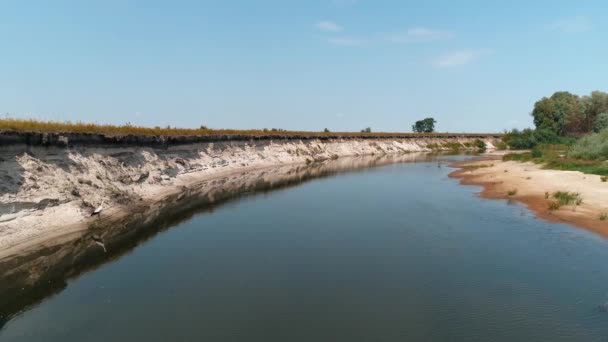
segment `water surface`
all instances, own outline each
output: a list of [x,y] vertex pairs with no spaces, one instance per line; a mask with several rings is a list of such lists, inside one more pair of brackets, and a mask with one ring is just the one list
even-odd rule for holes
[[247,196],[205,213],[166,223],[169,227],[110,258],[96,244],[89,247],[96,270],[76,274],[64,273],[64,283],[52,296],[45,291],[44,300],[34,300],[6,322],[0,332],[0,341],[195,341],[543,341],[605,341],[608,337],[608,315],[597,308],[608,299],[608,245],[605,239],[572,227],[539,221],[523,207],[503,201],[482,200],[474,195],[480,188],[462,186],[447,176],[446,158],[415,163],[397,163],[313,180],[278,191]]

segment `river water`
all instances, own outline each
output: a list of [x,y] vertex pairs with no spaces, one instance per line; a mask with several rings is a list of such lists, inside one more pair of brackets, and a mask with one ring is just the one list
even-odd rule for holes
[[[600,309],[608,300],[608,243],[605,239],[574,227],[540,221],[522,206],[504,201],[479,199],[475,194],[480,188],[460,185],[449,177],[448,163],[464,157],[442,157],[373,165],[352,172],[328,173],[281,185],[277,191],[254,191],[200,212],[201,208],[161,223],[163,228],[143,237],[135,234],[127,244],[106,243],[106,253],[98,243],[87,244],[86,257],[66,256],[67,247],[12,261],[9,267],[28,269],[15,272],[5,267],[0,303],[6,307],[0,333],[0,341],[427,341],[606,341],[608,337],[608,314]],[[49,284],[32,284],[32,268],[43,274],[61,268],[60,276],[39,277]],[[24,295],[15,292],[16,286],[23,286]],[[6,276],[16,273],[27,276]]]

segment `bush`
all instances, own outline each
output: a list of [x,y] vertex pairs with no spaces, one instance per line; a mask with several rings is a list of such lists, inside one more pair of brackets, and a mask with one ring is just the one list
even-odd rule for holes
[[517,129],[513,129],[511,132],[507,132],[504,137],[503,140],[510,148],[515,149],[531,149],[537,145],[537,141],[534,135],[534,130],[530,129],[525,129],[521,131]]
[[579,193],[563,191],[558,191],[553,194],[553,198],[555,198],[560,205],[567,205],[574,204],[578,205],[582,204],[582,198],[581,198]]
[[506,133],[503,140],[511,149],[532,149],[540,144],[558,144],[571,145],[575,143],[575,138],[559,136],[552,131],[546,128],[533,130],[528,128],[521,131],[516,129]]
[[580,139],[572,146],[568,154],[569,157],[578,159],[593,160],[608,160],[608,127],[598,133],[591,134]]
[[505,150],[509,147],[508,146],[504,141],[498,141],[495,145],[496,149],[499,150]]
[[594,122],[593,130],[597,133],[603,130],[608,128],[608,113],[600,113],[596,118]]
[[474,141],[474,145],[478,150],[483,151],[487,150],[486,149],[486,143],[483,141],[479,139],[477,139]]

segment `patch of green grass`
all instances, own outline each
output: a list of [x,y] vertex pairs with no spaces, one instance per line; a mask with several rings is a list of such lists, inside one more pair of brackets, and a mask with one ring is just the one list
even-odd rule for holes
[[582,198],[581,198],[579,193],[564,191],[558,191],[554,193],[553,193],[552,197],[557,200],[560,205],[569,205],[573,204],[578,205],[582,204]]
[[564,145],[544,145],[538,147],[531,152],[519,153],[511,153],[502,157],[504,161],[532,162],[543,165],[543,168],[550,169],[560,170],[579,171],[583,173],[600,175],[608,177],[608,162],[596,160],[588,160],[568,158],[568,146]]
[[458,143],[447,142],[442,144],[442,147],[453,151],[459,151],[463,146],[462,144]]
[[[562,191],[558,191],[553,193],[551,197],[555,200],[548,201],[548,209],[552,211],[557,210],[566,205],[574,205],[573,211],[577,206],[582,205],[583,200],[579,193],[574,192]],[[545,198],[548,198],[548,192],[545,193]]]
[[476,164],[474,165],[466,165],[461,168],[464,170],[471,171],[476,170],[482,168],[494,167],[494,164]]
[[532,161],[533,158],[531,153],[530,152],[526,152],[524,153],[510,153],[503,156],[502,160],[505,161],[514,161],[525,162]]

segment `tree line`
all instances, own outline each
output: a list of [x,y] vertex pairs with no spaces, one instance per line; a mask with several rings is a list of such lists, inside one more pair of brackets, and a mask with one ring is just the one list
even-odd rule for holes
[[600,91],[593,91],[590,95],[580,96],[564,91],[559,91],[548,97],[544,97],[535,103],[532,113],[535,129],[513,130],[507,133],[504,140],[513,149],[530,149],[539,144],[573,144],[577,138],[593,133],[599,132],[608,128],[608,93]]

